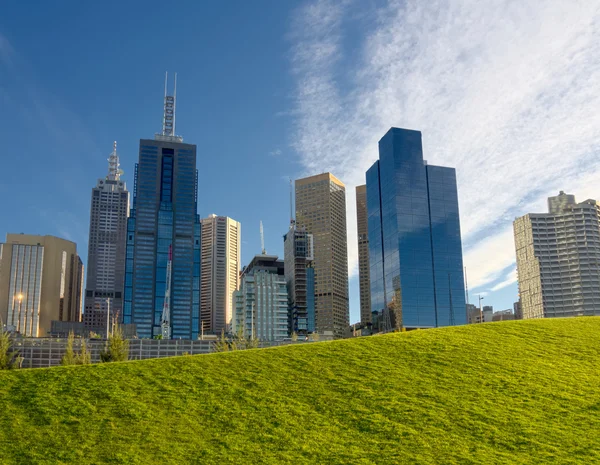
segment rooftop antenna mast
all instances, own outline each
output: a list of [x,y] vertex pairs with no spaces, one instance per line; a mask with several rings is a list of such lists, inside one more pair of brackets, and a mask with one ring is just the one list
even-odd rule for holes
[[290,176],[289,180],[290,184],[290,225],[294,225],[295,224],[293,208],[293,182]]
[[467,279],[467,269],[468,268],[464,267],[465,289],[466,293],[466,303],[469,304],[468,284]]
[[262,255],[266,255],[265,245],[264,240],[264,233],[262,219],[260,222],[260,231],[261,243]]
[[165,73],[164,98],[164,106],[162,130],[161,134],[156,134],[156,140],[163,140],[180,142],[184,141],[181,137],[176,135],[175,130],[176,99],[177,75],[175,72],[173,96],[168,94],[168,72]]
[[107,158],[108,164],[108,175],[107,179],[114,181],[119,180],[122,173],[123,172],[119,169],[120,165],[117,150],[117,143],[118,142],[114,141],[113,146],[113,150],[108,159]]

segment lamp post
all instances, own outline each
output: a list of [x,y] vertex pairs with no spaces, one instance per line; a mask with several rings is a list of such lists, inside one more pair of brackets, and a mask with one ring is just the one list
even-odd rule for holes
[[481,303],[484,298],[480,294],[479,297],[478,295],[479,299],[480,319],[480,323],[483,323],[483,316],[482,307],[482,303]]

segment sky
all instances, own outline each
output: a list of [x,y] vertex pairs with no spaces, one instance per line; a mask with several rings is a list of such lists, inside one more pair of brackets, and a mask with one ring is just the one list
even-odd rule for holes
[[161,129],[164,72],[178,73],[177,133],[197,146],[199,173],[199,214],[203,217],[213,213],[232,217],[242,223],[242,265],[260,252],[259,220],[264,222],[266,251],[283,256],[283,236],[289,225],[289,179],[330,171],[346,184],[347,200],[351,323],[359,320],[356,220],[354,186],[364,183],[364,173],[377,158],[377,141],[393,126],[422,131],[425,159],[431,164],[456,167],[457,173],[463,247],[470,301],[476,304],[478,295],[497,310],[510,308],[518,296],[512,221],[525,213],[546,211],[546,198],[563,190],[581,200],[600,197],[600,3],[595,0],[485,0],[407,0],[207,1],[51,2],[4,0],[0,17],[0,237],[9,232],[56,235],[76,242],[85,264],[91,188],[105,175],[113,141],[117,141],[125,180],[132,191],[139,138],[150,138]]

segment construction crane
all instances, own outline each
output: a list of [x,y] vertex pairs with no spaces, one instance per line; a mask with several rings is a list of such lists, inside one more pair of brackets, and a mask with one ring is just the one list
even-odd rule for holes
[[260,231],[261,243],[262,255],[266,255],[266,252],[264,240],[264,237],[263,224],[261,219],[260,224]]
[[171,284],[172,262],[172,244],[169,247],[167,267],[166,270],[166,287],[164,301],[163,311],[161,320],[162,338],[165,339],[171,339],[170,311],[170,302]]

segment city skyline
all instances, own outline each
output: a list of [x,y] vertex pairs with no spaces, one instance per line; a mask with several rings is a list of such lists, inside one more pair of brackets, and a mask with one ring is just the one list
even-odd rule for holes
[[[517,296],[512,220],[524,212],[542,210],[546,197],[562,189],[583,198],[598,198],[598,159],[595,148],[598,132],[598,55],[590,19],[598,17],[600,8],[591,1],[576,9],[556,1],[540,3],[535,16],[523,5],[466,8],[451,2],[436,16],[428,3],[420,10],[407,6],[415,21],[409,23],[394,3],[365,6],[358,3],[317,0],[296,5],[261,3],[253,6],[237,3],[238,16],[228,15],[223,6],[185,5],[176,11],[162,12],[151,4],[141,12],[132,5],[83,5],[73,2],[58,10],[46,4],[31,12],[21,2],[9,1],[0,24],[0,103],[11,109],[0,126],[7,153],[20,154],[9,158],[0,177],[0,195],[22,192],[0,211],[0,230],[56,235],[76,242],[83,256],[87,245],[87,192],[104,168],[107,150],[114,139],[119,141],[125,181],[133,187],[137,139],[153,130],[160,121],[163,73],[167,69],[180,72],[179,122],[185,135],[199,145],[198,158],[206,168],[199,185],[199,197],[206,198],[226,182],[234,187],[230,196],[215,196],[198,210],[202,218],[213,212],[234,218],[244,225],[243,264],[260,248],[258,221],[263,220],[267,250],[282,256],[281,232],[287,222],[286,180],[330,171],[347,185],[351,321],[359,321],[359,302],[354,187],[364,183],[364,172],[376,158],[376,140],[391,126],[419,129],[426,135],[429,163],[457,167],[459,197],[463,216],[464,252],[472,303],[480,292],[497,308],[509,308]],[[247,193],[249,179],[267,179],[274,194],[267,209]],[[140,26],[165,20],[179,21],[181,31],[169,41]],[[82,27],[78,41],[71,40],[69,31],[53,27],[60,18]],[[482,34],[480,22],[468,20],[474,15],[489,19],[491,34]],[[49,197],[40,189],[53,179],[62,179]],[[414,43],[416,53],[405,54],[402,43]],[[439,54],[445,43],[453,43],[453,53]],[[256,17],[262,6],[270,9],[268,17]],[[114,34],[103,34],[107,22],[115,26]],[[440,18],[451,18],[452,28],[444,28]],[[477,49],[471,46],[475,37],[485,37]],[[195,59],[190,59],[190,44],[195,44]],[[568,67],[563,57],[575,57]],[[543,47],[551,39],[556,48]],[[24,181],[32,188],[19,190]],[[356,52],[359,60],[346,60]],[[559,21],[573,25],[564,29]]]

